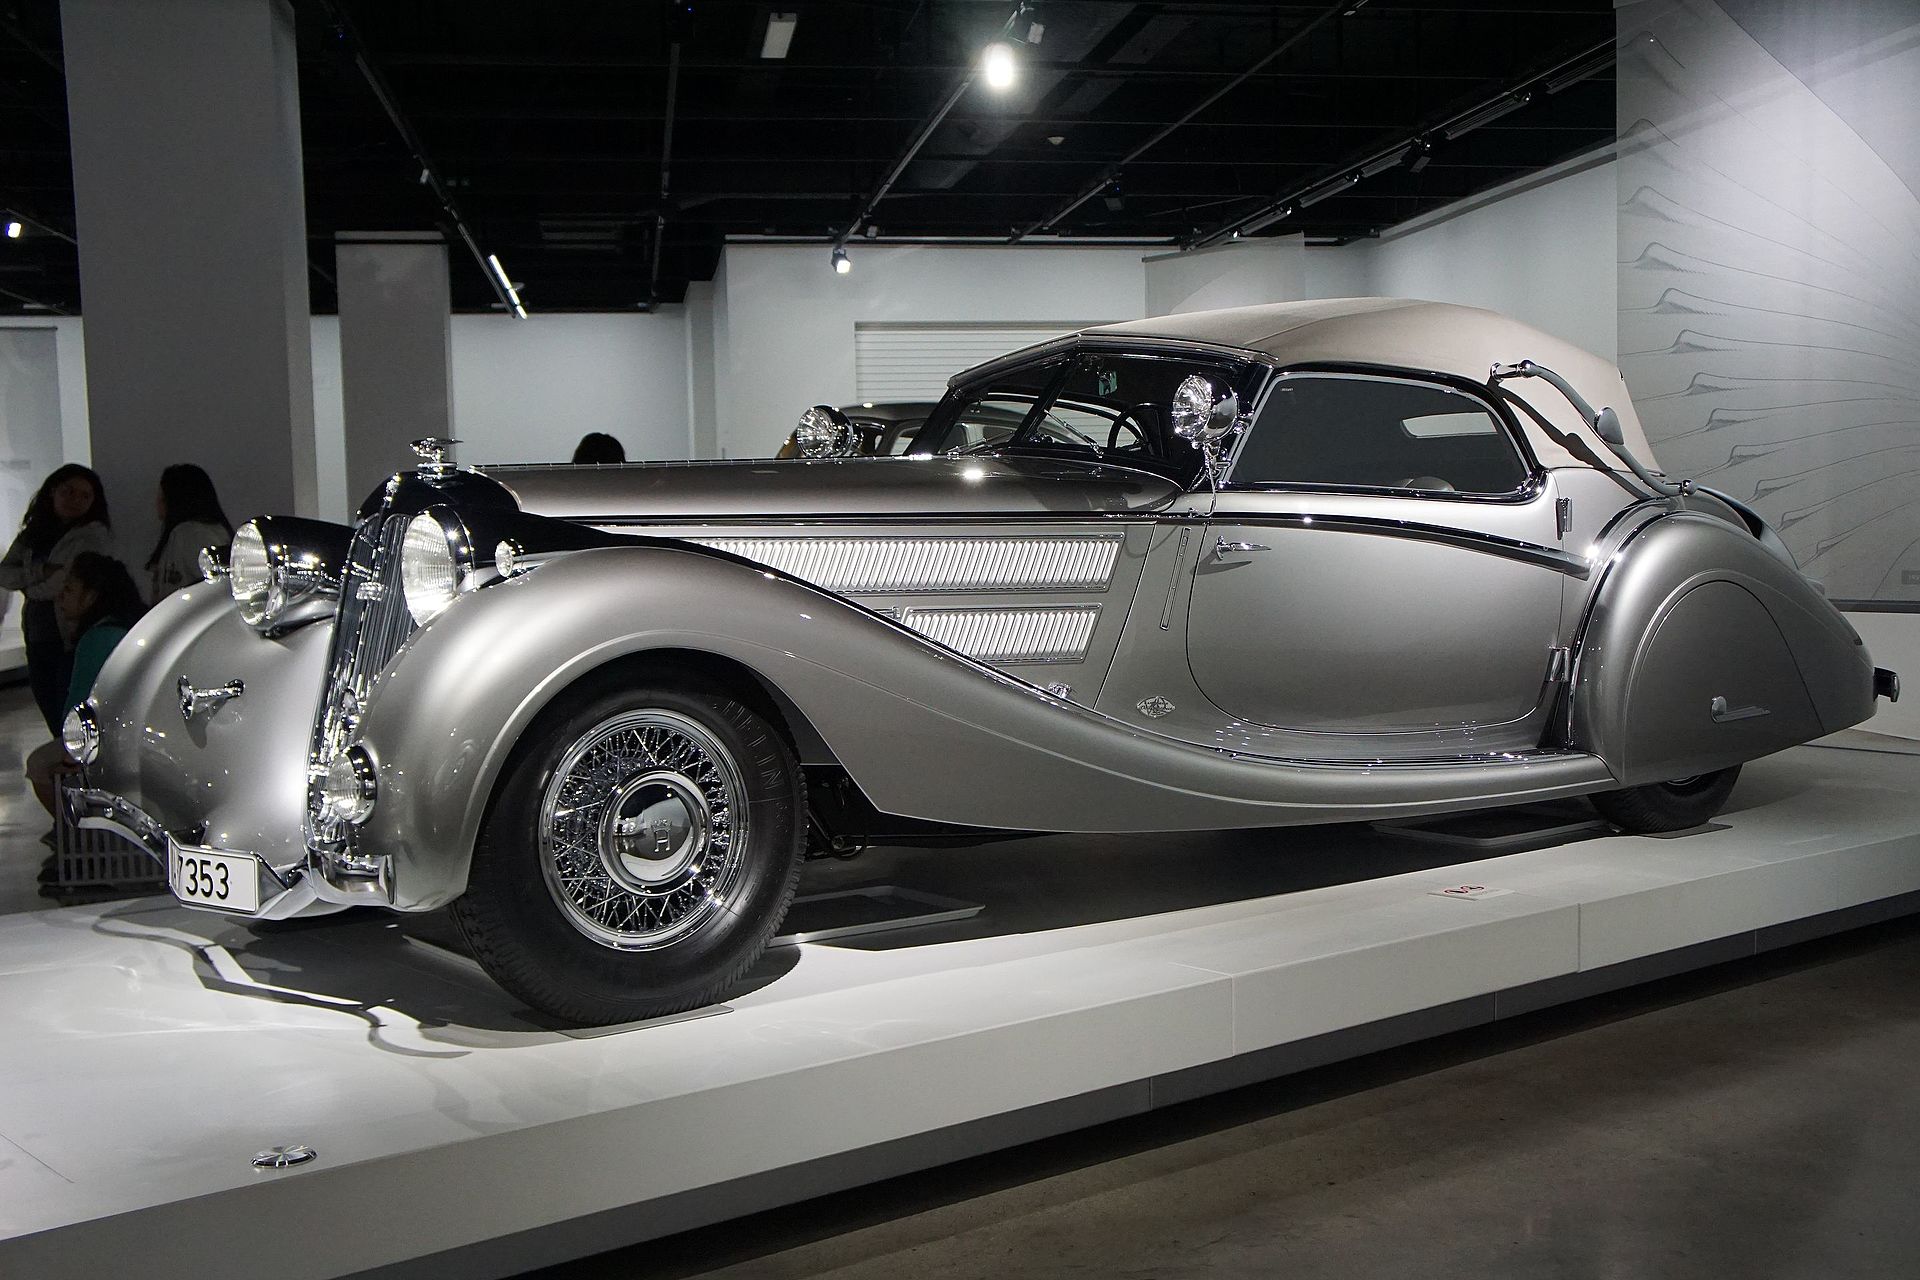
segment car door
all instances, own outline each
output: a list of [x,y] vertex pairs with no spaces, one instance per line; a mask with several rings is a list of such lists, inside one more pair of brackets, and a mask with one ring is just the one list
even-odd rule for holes
[[1409,375],[1308,372],[1281,375],[1236,451],[1204,532],[1189,604],[1188,660],[1197,685],[1219,709],[1244,722],[1312,733],[1403,735],[1398,749],[1383,737],[1382,755],[1425,753],[1454,734],[1486,746],[1489,730],[1508,725],[1512,744],[1536,742],[1553,684],[1565,671],[1560,631],[1563,582],[1584,565],[1563,551],[1551,478],[1532,462],[1515,427],[1491,403],[1465,388]]

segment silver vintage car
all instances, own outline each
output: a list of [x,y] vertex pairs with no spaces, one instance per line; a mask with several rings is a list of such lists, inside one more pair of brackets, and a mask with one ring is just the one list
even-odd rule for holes
[[409,913],[450,906],[479,960],[512,995],[558,1018],[598,1024],[668,1014],[718,999],[754,963],[781,922],[807,855],[1029,832],[1185,831],[1391,818],[1581,795],[1628,831],[1688,828],[1717,812],[1744,761],[1859,723],[1898,689],[1761,518],[1736,500],[1656,471],[1621,377],[1609,363],[1499,315],[1433,303],[1362,299],[1264,306],[1095,327],[960,373],[904,456],[472,470],[451,466],[440,441],[366,500],[351,527],[270,515],[240,529],[226,565],[156,607],[117,651],[66,734],[85,771],[82,823],[119,830],[167,862],[174,894],[193,905],[271,920],[371,903]]

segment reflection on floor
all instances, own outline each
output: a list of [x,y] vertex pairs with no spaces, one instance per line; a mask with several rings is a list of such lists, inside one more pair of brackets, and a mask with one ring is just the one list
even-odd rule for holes
[[[25,756],[47,739],[47,731],[25,683],[0,688],[0,915],[59,906],[63,902],[41,896],[36,877],[50,849],[39,841],[52,824],[25,781],[23,770]],[[105,895],[95,895],[89,900],[98,901]]]

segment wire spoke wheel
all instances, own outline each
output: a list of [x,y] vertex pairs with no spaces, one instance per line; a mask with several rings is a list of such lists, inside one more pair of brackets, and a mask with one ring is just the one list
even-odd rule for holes
[[721,911],[740,870],[738,850],[748,838],[742,783],[732,756],[706,730],[687,717],[660,709],[641,709],[614,716],[576,739],[560,761],[540,805],[540,859],[548,889],[573,925],[594,942],[625,951],[672,945]]
[[605,1024],[665,1016],[721,1000],[760,958],[786,911],[797,883],[806,823],[803,777],[783,732],[759,712],[709,681],[627,668],[590,676],[560,698],[528,729],[504,769],[474,852],[466,891],[451,908],[477,959],[504,989],[547,1014],[572,1022]]

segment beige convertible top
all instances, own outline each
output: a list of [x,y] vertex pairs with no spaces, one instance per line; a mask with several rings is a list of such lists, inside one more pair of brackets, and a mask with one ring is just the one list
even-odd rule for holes
[[[1531,360],[1565,376],[1596,408],[1611,406],[1618,414],[1628,446],[1648,467],[1657,467],[1622,377],[1612,363],[1532,327],[1488,310],[1451,304],[1392,298],[1344,298],[1282,303],[1172,315],[1104,326],[1083,331],[1092,336],[1154,336],[1202,342],[1265,352],[1286,364],[1317,362],[1364,363],[1446,373],[1485,383],[1494,364]],[[1535,409],[1551,427],[1517,413],[1541,462],[1548,467],[1586,463],[1593,456],[1614,467],[1613,456],[1559,393],[1538,378],[1508,379],[1503,386]]]

